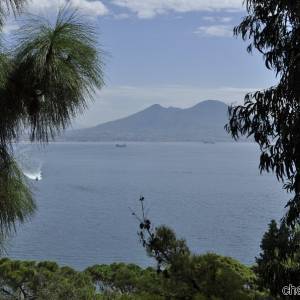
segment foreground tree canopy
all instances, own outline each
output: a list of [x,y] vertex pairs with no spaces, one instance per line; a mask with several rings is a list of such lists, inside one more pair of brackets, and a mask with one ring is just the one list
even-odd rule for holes
[[[87,104],[87,100],[91,98],[95,89],[103,87],[103,79],[101,54],[97,47],[96,35],[93,27],[83,22],[77,11],[72,11],[67,7],[60,10],[54,23],[38,17],[27,17],[17,34],[11,34],[14,41],[13,49],[4,50],[5,46],[1,46],[0,59],[0,233],[3,237],[12,230],[17,222],[22,222],[32,215],[35,209],[35,204],[26,180],[14,160],[12,144],[24,132],[29,133],[31,141],[35,141],[44,143],[68,126],[72,118],[84,110]],[[19,14],[26,3],[22,0],[0,0],[0,26],[4,25],[6,16],[10,13]]]
[[[117,299],[130,300],[138,300],[193,299],[204,300],[212,299],[216,300],[249,299],[267,299],[261,292],[255,291],[253,284],[255,280],[255,276],[252,270],[232,259],[212,254],[191,258],[190,265],[183,267],[182,271],[178,270],[176,274],[170,273],[170,277],[166,277],[164,273],[159,273],[153,268],[143,269],[136,265],[131,264],[117,263],[109,265],[96,265],[88,268],[84,271],[80,272],[68,267],[59,267],[55,262],[14,261],[7,259],[0,260],[0,299],[13,300],[17,299],[58,300],[64,299],[73,300],[94,300],[98,299],[109,300]],[[188,282],[189,278],[182,277],[181,281],[172,276],[186,276],[192,269],[197,271],[190,274],[199,285],[201,290],[195,291]],[[249,285],[245,288],[242,284]],[[176,267],[170,265],[170,269]]]
[[278,84],[265,90],[246,95],[244,105],[230,108],[230,121],[226,128],[236,140],[240,135],[252,136],[261,148],[260,169],[267,171],[274,171],[278,179],[285,181],[285,188],[289,191],[294,193],[294,198],[287,203],[288,211],[284,221],[289,225],[294,225],[298,222],[300,213],[300,92],[300,14],[300,0],[274,0],[270,1],[258,0],[246,0],[247,15],[235,30],[235,35],[241,35],[244,40],[251,40],[247,50],[251,52],[255,49],[262,53],[267,68],[274,71],[278,78]]

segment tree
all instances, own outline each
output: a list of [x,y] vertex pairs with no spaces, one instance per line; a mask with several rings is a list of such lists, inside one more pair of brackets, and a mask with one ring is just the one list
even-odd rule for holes
[[230,120],[226,127],[236,140],[241,135],[252,136],[261,149],[260,164],[261,171],[274,171],[279,180],[285,181],[284,189],[294,193],[294,197],[287,203],[288,211],[283,221],[293,226],[299,221],[300,209],[300,89],[300,0],[245,0],[248,15],[244,18],[240,25],[234,29],[235,35],[241,35],[244,40],[251,40],[247,50],[251,53],[255,48],[262,54],[267,68],[274,71],[278,79],[278,85],[247,95],[244,104],[229,108]]
[[282,288],[291,284],[297,287],[300,280],[300,236],[299,225],[295,228],[288,227],[285,223],[282,223],[278,229],[276,221],[272,220],[269,226],[269,230],[265,234],[262,240],[261,246],[262,252],[256,260],[258,266],[255,266],[255,270],[259,277],[261,287],[269,289],[271,294],[275,297],[282,297]]
[[96,293],[96,289],[91,279],[86,273],[78,272],[68,267],[59,267],[56,263],[50,262],[18,261],[12,261],[6,258],[0,260],[0,299],[14,300],[17,299],[28,299],[60,300],[58,299],[90,300],[101,299],[99,295]]
[[162,286],[161,291],[165,299],[179,299],[186,300],[193,299],[204,300],[212,299],[216,300],[249,299],[267,299],[264,295],[256,290],[256,277],[253,271],[249,268],[244,266],[234,259],[228,257],[224,257],[213,253],[209,253],[202,255],[196,255],[191,252],[183,239],[178,239],[174,231],[166,226],[161,226],[154,228],[144,212],[144,197],[140,197],[142,209],[142,216],[133,213],[139,222],[139,236],[142,244],[150,257],[154,258],[157,264],[157,272],[160,277]]
[[54,262],[16,261],[5,258],[0,260],[0,300],[34,300],[32,299],[52,300],[68,299],[73,300],[161,300],[166,298],[159,296],[161,281],[156,272],[153,268],[144,269],[132,264],[127,265],[123,263],[114,263],[110,265],[96,265],[88,268],[84,271],[76,271],[69,267],[60,267]]
[[147,295],[150,295],[156,299],[164,299],[160,296],[163,294],[161,282],[154,268],[149,267],[145,269],[133,264],[114,263],[110,265],[95,265],[86,269],[85,273],[91,277],[94,284],[102,294],[116,294],[141,296],[142,300]]
[[[12,143],[24,132],[29,132],[31,141],[45,143],[69,125],[73,117],[84,110],[87,105],[87,100],[92,98],[95,88],[103,87],[103,78],[101,53],[98,49],[95,31],[93,27],[83,22],[81,16],[75,11],[66,6],[60,10],[54,24],[39,17],[28,17],[14,37],[15,42],[14,50],[5,51],[1,47],[0,58],[0,233],[2,237],[14,230],[16,222],[23,222],[35,212],[35,204],[27,182],[13,157]],[[6,15],[10,12],[17,14],[21,13],[26,0],[0,0],[0,27],[4,25]]]

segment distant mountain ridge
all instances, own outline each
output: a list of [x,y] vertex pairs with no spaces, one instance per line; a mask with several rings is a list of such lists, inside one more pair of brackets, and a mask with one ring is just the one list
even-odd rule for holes
[[94,142],[99,141],[189,141],[233,141],[224,129],[224,125],[228,122],[228,107],[225,103],[215,100],[207,100],[197,104],[192,107],[184,109],[173,107],[165,108],[158,104],[153,105],[141,111],[124,118],[98,125],[94,127],[69,131],[64,135],[63,139],[67,141],[90,141]]

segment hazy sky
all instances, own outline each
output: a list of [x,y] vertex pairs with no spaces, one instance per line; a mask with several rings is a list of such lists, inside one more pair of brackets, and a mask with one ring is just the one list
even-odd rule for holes
[[[242,6],[242,0],[96,0],[31,0],[28,9],[36,13],[49,15],[55,12],[58,6],[64,3],[69,2],[80,9],[97,28],[102,49],[108,53],[105,58],[105,74],[106,87],[97,93],[95,102],[90,104],[89,111],[75,121],[76,126],[91,126],[131,114],[155,103],[167,106],[187,107],[207,99],[217,99],[229,103],[242,101],[245,92],[270,86],[274,83],[274,73],[265,70],[261,56],[257,54],[251,56],[246,51],[247,44],[240,39],[232,36],[232,27],[239,23],[245,12]],[[10,21],[5,30],[9,32],[17,27]]]

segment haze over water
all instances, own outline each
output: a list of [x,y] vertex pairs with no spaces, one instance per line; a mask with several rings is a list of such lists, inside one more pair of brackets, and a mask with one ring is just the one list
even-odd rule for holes
[[54,260],[62,264],[68,264],[79,269],[98,263],[111,263],[116,261],[131,262],[145,266],[152,263],[145,253],[138,241],[137,233],[138,225],[137,221],[131,214],[130,208],[138,212],[140,208],[138,200],[141,194],[145,197],[148,214],[154,225],[166,224],[174,229],[179,237],[183,237],[194,252],[201,253],[212,251],[225,255],[232,256],[247,264],[252,264],[259,251],[259,243],[271,218],[279,219],[283,214],[283,209],[288,197],[272,174],[259,175],[258,162],[259,153],[256,145],[248,143],[218,143],[214,144],[192,143],[129,143],[126,148],[118,148],[112,143],[58,143],[49,145],[42,151],[25,144],[19,146],[23,152],[28,151],[35,160],[39,159],[42,167],[42,181],[31,181],[38,204],[38,211],[31,221],[19,228],[16,236],[9,241],[8,254],[12,258],[39,260]]

